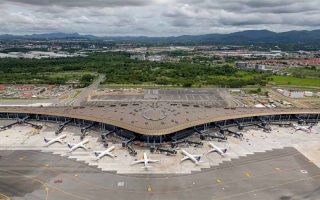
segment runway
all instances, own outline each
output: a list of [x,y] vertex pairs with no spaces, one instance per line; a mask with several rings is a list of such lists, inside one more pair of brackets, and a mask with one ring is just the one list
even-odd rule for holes
[[243,200],[251,199],[268,200],[272,199],[289,200],[306,199],[315,200],[320,198],[320,169],[295,149],[290,147],[251,155],[220,164],[219,166],[185,175],[118,175],[111,172],[107,173],[83,163],[48,153],[43,153],[39,151],[0,151],[0,192],[3,199],[29,199],[35,200],[52,199],[57,200],[62,199],[66,200],[77,199],[128,199],[132,200],[145,199],[173,200],[177,199],[218,200]]

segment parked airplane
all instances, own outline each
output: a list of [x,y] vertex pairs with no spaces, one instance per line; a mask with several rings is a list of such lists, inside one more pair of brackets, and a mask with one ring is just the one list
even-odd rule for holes
[[212,148],[206,153],[216,152],[222,156],[225,156],[227,151],[227,149],[222,149],[215,145],[216,144],[210,143],[209,142],[209,146]]
[[182,149],[181,151],[184,156],[185,154],[185,157],[181,159],[181,163],[182,162],[189,159],[190,160],[196,164],[197,165],[199,165],[201,161],[200,162],[201,156],[202,155],[193,155]]
[[88,143],[89,141],[90,140],[85,140],[83,141],[79,142],[81,143],[76,144],[72,144],[68,143],[68,148],[69,146],[70,150],[69,152],[73,152],[75,150],[79,148],[81,148],[85,150],[87,150],[86,146],[84,144]]
[[313,126],[306,127],[295,125],[294,126],[295,131],[300,131],[298,130],[303,131],[309,133],[311,133]]
[[44,138],[44,142],[46,143],[45,146],[49,146],[57,142],[61,144],[64,142],[62,140],[68,136],[65,134],[62,135],[53,139],[48,139]]
[[116,157],[110,152],[113,151],[115,148],[115,146],[112,146],[110,147],[104,151],[96,151],[94,152],[96,157],[96,160],[100,160],[101,158],[105,156],[109,156],[113,158]]
[[147,169],[151,167],[149,164],[150,163],[155,163],[160,161],[158,160],[152,160],[148,158],[146,153],[143,154],[143,159],[139,160],[134,162],[133,165],[136,164],[143,163],[144,165],[143,169],[144,168]]

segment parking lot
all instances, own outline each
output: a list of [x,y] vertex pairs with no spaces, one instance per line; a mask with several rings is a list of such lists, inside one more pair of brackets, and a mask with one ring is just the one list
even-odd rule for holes
[[227,90],[221,89],[206,88],[200,89],[183,89],[141,89],[140,90],[136,89],[133,91],[129,89],[116,89],[112,90],[108,89],[95,93],[88,99],[90,99],[86,104],[93,105],[103,105],[108,102],[119,101],[127,102],[138,101],[153,101],[176,102],[201,103],[209,104],[214,106],[221,107],[233,106],[233,98]]

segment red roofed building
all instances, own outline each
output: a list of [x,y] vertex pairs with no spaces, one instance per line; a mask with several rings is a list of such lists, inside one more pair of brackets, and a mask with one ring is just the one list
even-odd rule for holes
[[33,94],[31,93],[23,93],[23,95],[22,93],[20,97],[25,98],[32,98]]
[[6,85],[2,84],[0,84],[0,91],[2,91],[6,89]]
[[34,86],[32,85],[18,85],[14,87],[19,90],[26,91],[33,90],[34,88]]

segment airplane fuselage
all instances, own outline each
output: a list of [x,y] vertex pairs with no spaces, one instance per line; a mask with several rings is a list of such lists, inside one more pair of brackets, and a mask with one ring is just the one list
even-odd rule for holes
[[86,150],[86,147],[83,145],[89,142],[89,140],[85,140],[77,144],[72,146],[68,144],[68,145],[70,148],[70,152],[71,152],[79,148],[82,148]]
[[296,126],[295,129],[296,131],[300,131],[298,130],[310,133],[312,130],[312,126],[311,126],[307,128],[300,126]]
[[187,159],[189,159],[196,164],[199,164],[199,162],[197,158],[193,155],[192,155],[186,151],[182,149],[181,151],[184,156],[185,154],[185,156],[189,158]]
[[104,151],[99,154],[98,153],[97,160],[98,160],[107,155],[113,158],[114,157],[111,153],[111,150],[112,152],[115,148],[115,146],[113,146]]
[[44,140],[46,142],[46,146],[49,146],[57,142],[62,143],[62,139],[66,138],[67,136],[68,135],[64,134],[60,136],[51,140],[47,140],[45,137]]
[[148,161],[147,154],[145,152],[143,158],[144,156],[144,166],[147,167],[148,167]]
[[146,169],[150,167],[149,164],[150,163],[160,162],[158,161],[160,160],[155,160],[149,159],[146,153],[144,151],[143,158],[144,159],[139,160],[134,162],[133,164],[143,163],[144,164],[144,168]]
[[223,151],[223,150],[214,144],[213,143],[209,143],[209,144],[212,149],[212,150],[209,151],[209,153],[215,151],[222,156],[226,155],[225,154],[225,152],[226,150]]

